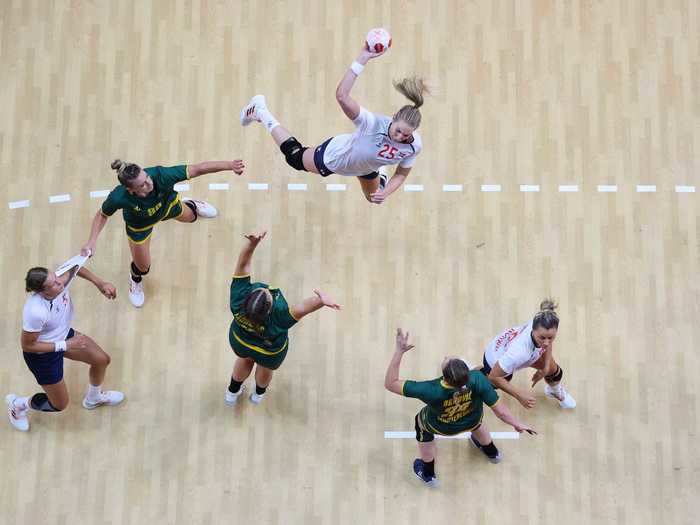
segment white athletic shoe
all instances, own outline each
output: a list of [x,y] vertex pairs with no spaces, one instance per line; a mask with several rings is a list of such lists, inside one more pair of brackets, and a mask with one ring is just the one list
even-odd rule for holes
[[143,288],[143,280],[138,283],[134,281],[131,275],[129,275],[129,298],[132,305],[138,308],[142,307],[145,300],[145,296]]
[[217,216],[218,212],[216,208],[207,202],[190,198],[181,199],[183,203],[187,202],[191,202],[195,205],[197,212],[197,216],[203,218],[213,218]]
[[8,409],[8,417],[13,427],[20,431],[26,432],[29,430],[28,409],[20,410],[15,407],[14,402],[17,397],[15,394],[8,394],[5,398]]
[[240,395],[247,389],[243,384],[237,393],[233,393],[226,389],[225,398],[225,404],[228,406],[234,406],[237,402]]
[[251,394],[249,398],[252,403],[256,405],[260,404],[264,398],[265,397],[265,393],[259,395],[255,392],[251,392]]
[[561,408],[572,409],[576,407],[576,402],[574,398],[566,391],[562,385],[559,385],[555,388],[550,387],[549,385],[545,385],[544,392],[547,397],[557,400],[559,403]]
[[256,108],[266,108],[266,103],[264,95],[255,95],[245,107],[241,110],[240,115],[240,121],[242,126],[247,126],[251,123],[255,121],[261,122],[256,113]]
[[114,406],[119,404],[123,401],[125,397],[123,393],[118,391],[105,391],[100,393],[100,397],[98,401],[89,400],[87,396],[82,400],[82,406],[86,409],[91,410],[101,406]]

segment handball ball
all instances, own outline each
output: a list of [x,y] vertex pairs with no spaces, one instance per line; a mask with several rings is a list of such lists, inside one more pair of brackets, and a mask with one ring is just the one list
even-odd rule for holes
[[369,51],[376,53],[382,53],[391,47],[392,41],[391,36],[387,30],[383,28],[376,28],[370,30],[367,36],[366,41]]

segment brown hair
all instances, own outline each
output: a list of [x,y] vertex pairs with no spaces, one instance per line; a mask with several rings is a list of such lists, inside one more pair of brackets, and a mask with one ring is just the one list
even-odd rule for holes
[[542,301],[540,305],[540,311],[533,317],[533,331],[539,327],[542,327],[546,329],[554,328],[558,328],[559,324],[559,318],[556,312],[558,306],[553,299],[547,298]]
[[25,280],[25,288],[26,292],[39,292],[43,290],[45,282],[48,276],[48,270],[43,267],[34,267],[29,269],[26,275]]
[[266,288],[257,288],[248,294],[245,300],[243,307],[246,317],[257,324],[262,324],[266,320],[270,313],[272,308],[272,301],[270,296],[265,292]]
[[113,170],[117,171],[117,176],[120,183],[126,187],[130,187],[133,180],[137,178],[141,171],[141,167],[136,164],[123,161],[119,159],[115,159],[110,165]]
[[466,386],[469,382],[469,366],[461,359],[455,359],[457,358],[448,360],[443,369],[443,378],[451,387],[458,389],[452,396],[456,403],[460,394],[467,390]]
[[394,88],[411,101],[413,105],[406,105],[400,108],[393,117],[393,121],[403,120],[410,126],[416,129],[420,126],[421,120],[421,115],[419,108],[424,104],[424,93],[430,93],[423,79],[415,76],[405,78],[400,81],[393,82]]

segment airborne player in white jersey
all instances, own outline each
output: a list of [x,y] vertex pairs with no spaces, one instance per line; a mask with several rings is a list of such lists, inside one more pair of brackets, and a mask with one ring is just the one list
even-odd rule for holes
[[510,382],[514,373],[518,370],[529,367],[537,370],[532,378],[532,387],[541,380],[545,380],[545,395],[558,401],[561,407],[570,409],[576,406],[574,398],[564,389],[562,382],[563,370],[553,358],[553,342],[558,331],[559,319],[555,311],[557,306],[552,300],[546,299],[540,304],[540,310],[529,323],[507,330],[495,337],[486,348],[483,359],[483,372],[496,388],[501,389],[517,399],[526,408],[533,408],[536,399],[528,392],[514,386]]
[[[345,115],[352,121],[356,128],[354,133],[333,136],[316,147],[304,147],[288,130],[281,126],[268,109],[263,95],[255,95],[246,107],[241,110],[241,125],[246,126],[255,121],[263,123],[284,155],[288,164],[296,170],[317,173],[324,177],[334,173],[341,175],[358,177],[364,194],[369,202],[380,204],[403,184],[422,148],[421,138],[416,131],[422,121],[419,109],[423,103],[423,94],[428,91],[423,81],[417,77],[407,78],[394,84],[395,88],[413,103],[403,106],[391,117],[369,112],[349,95],[352,87],[368,61],[383,54],[370,52],[365,46],[356,60],[345,73],[336,90],[336,98]],[[397,165],[394,175],[387,181],[387,175],[378,171],[382,166]]]

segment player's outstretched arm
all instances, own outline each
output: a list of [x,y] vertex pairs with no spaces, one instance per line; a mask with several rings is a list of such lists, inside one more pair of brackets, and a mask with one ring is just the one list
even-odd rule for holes
[[397,166],[393,176],[389,180],[383,190],[379,189],[370,195],[370,201],[373,203],[380,204],[384,202],[386,198],[402,186],[406,179],[412,168],[408,168]]
[[97,239],[106,224],[109,217],[103,213],[101,209],[97,211],[97,212],[92,222],[89,239],[81,249],[81,255],[85,256],[94,254],[96,245]]
[[488,375],[488,379],[493,385],[495,387],[509,394],[520,402],[523,407],[528,409],[534,407],[536,401],[534,397],[528,393],[519,389],[506,379],[507,373],[503,370],[498,362],[497,362]]
[[409,341],[409,332],[404,332],[400,327],[397,330],[395,351],[389,364],[385,376],[385,388],[391,392],[399,395],[403,395],[403,389],[404,381],[399,378],[401,362],[403,355],[414,347]]
[[241,175],[243,173],[245,166],[242,160],[238,159],[231,161],[209,161],[201,162],[196,164],[188,165],[187,169],[188,171],[188,177],[191,179],[202,175],[224,171],[234,171],[237,175]]
[[94,284],[103,295],[109,299],[116,299],[116,289],[113,284],[100,278],[85,267],[81,267],[77,273],[78,276]]
[[358,102],[350,96],[350,92],[357,78],[364,68],[368,61],[379,56],[384,53],[373,53],[368,50],[365,43],[365,45],[357,58],[345,72],[338,85],[336,91],[336,99],[344,113],[349,119],[354,121],[358,116],[360,112],[360,106]]
[[331,297],[320,290],[314,289],[314,295],[305,299],[300,303],[291,307],[290,311],[292,315],[297,321],[307,315],[316,311],[325,306],[335,310],[339,310],[342,308],[340,304],[336,303]]
[[265,237],[267,232],[264,231],[259,234],[251,234],[245,235],[246,243],[239,255],[235,270],[233,275],[240,276],[249,275],[251,271],[251,264],[252,256],[260,241]]
[[526,432],[530,434],[537,434],[537,432],[527,425],[521,422],[514,417],[508,408],[502,401],[491,407],[491,408],[498,418],[507,424],[511,425],[518,433]]

